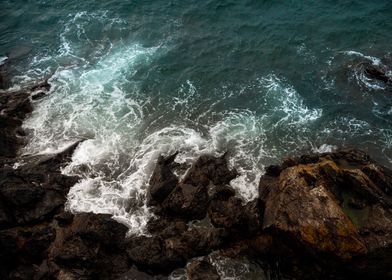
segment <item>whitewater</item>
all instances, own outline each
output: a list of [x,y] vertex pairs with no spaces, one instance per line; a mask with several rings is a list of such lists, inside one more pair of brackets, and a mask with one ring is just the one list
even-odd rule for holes
[[[28,144],[21,150],[22,155],[54,153],[82,139],[72,158],[71,163],[62,170],[64,174],[81,176],[81,180],[70,190],[66,207],[73,212],[109,213],[118,221],[128,226],[131,233],[145,234],[145,224],[152,215],[144,202],[149,179],[159,155],[168,155],[178,151],[177,161],[182,167],[178,175],[183,176],[194,160],[201,154],[227,155],[230,167],[238,170],[239,176],[231,182],[238,195],[248,201],[257,197],[258,181],[267,165],[277,163],[284,157],[309,152],[328,152],[338,148],[353,147],[363,148],[387,164],[392,164],[391,96],[385,95],[386,86],[365,76],[356,67],[357,63],[364,62],[388,68],[389,54],[376,56],[353,48],[318,50],[305,42],[297,42],[292,49],[298,61],[317,72],[317,85],[309,91],[300,79],[295,79],[277,67],[271,67],[273,61],[265,62],[263,69],[252,70],[250,75],[233,75],[232,70],[249,67],[248,60],[243,63],[239,60],[233,67],[218,69],[201,70],[197,61],[215,50],[215,56],[224,60],[224,46],[221,52],[209,47],[209,42],[194,29],[190,35],[181,32],[182,28],[191,24],[185,19],[169,18],[160,28],[162,35],[148,43],[127,33],[143,28],[129,18],[121,17],[106,8],[95,11],[74,11],[61,18],[51,46],[39,49],[14,69],[13,83],[14,89],[43,78],[49,78],[50,92],[44,99],[34,101],[34,111],[22,126],[28,133]],[[183,50],[182,43],[190,38],[195,41],[206,40],[205,47],[197,51],[193,64],[182,70],[183,54],[179,55],[178,62],[166,62]],[[349,102],[354,101],[367,104],[370,117],[346,109],[357,105]],[[255,51],[236,42],[227,53]],[[192,56],[193,48],[188,44],[185,52]],[[152,17],[145,19],[147,25],[156,19]],[[191,27],[198,26],[195,18]],[[341,92],[349,92],[342,98]]]

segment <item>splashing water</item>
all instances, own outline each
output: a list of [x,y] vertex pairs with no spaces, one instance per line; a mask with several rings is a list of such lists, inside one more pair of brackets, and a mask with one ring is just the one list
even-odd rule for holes
[[[28,132],[29,142],[21,152],[25,154],[53,153],[80,139],[85,139],[75,151],[70,164],[63,169],[64,174],[79,175],[82,179],[69,191],[67,207],[73,211],[89,211],[112,214],[117,220],[129,226],[131,233],[144,233],[144,227],[151,214],[145,204],[146,189],[158,155],[179,151],[176,161],[187,167],[202,153],[220,155],[227,152],[229,165],[239,171],[239,176],[230,183],[246,201],[258,196],[257,184],[265,166],[280,161],[282,157],[309,152],[326,152],[339,148],[360,147],[384,162],[392,164],[391,103],[388,86],[364,76],[353,67],[359,61],[389,69],[390,54],[376,52],[363,35],[345,40],[336,40],[336,34],[346,34],[341,21],[346,12],[338,3],[334,9],[326,9],[321,21],[308,26],[308,15],[313,15],[315,6],[297,2],[284,10],[296,16],[281,16],[282,6],[247,1],[223,7],[212,1],[203,1],[190,5],[164,4],[157,1],[142,3],[116,0],[108,3],[40,1],[34,6],[21,6],[13,0],[4,3],[4,26],[15,32],[7,34],[7,40],[0,36],[2,56],[9,53],[14,86],[28,84],[38,79],[50,77],[51,90],[45,98],[34,102],[35,110],[23,126]],[[23,29],[11,23],[21,9],[28,16],[24,17]],[[287,25],[303,35],[288,41]],[[357,13],[377,12],[376,22],[384,16],[375,6]],[[325,24],[335,13],[341,16],[328,25],[336,29],[332,34]],[[319,28],[314,41],[307,37],[317,23]],[[297,16],[298,7],[304,11],[304,18]],[[391,35],[384,33],[382,40]],[[376,33],[373,41],[380,39]]]

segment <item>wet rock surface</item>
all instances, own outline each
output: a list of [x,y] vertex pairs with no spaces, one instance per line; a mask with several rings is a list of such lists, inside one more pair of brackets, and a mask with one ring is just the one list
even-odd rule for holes
[[291,247],[293,252],[298,255],[297,260],[309,260],[321,267],[335,267],[333,273],[348,272],[359,277],[378,278],[388,278],[392,276],[390,267],[392,264],[390,235],[392,231],[392,198],[391,194],[392,186],[392,175],[391,171],[375,163],[365,154],[359,151],[343,151],[319,155],[305,156],[286,160],[280,167],[270,167],[260,181],[260,197],[265,206],[264,215],[263,230],[272,234],[274,238],[286,246]]
[[206,279],[217,280],[221,279],[216,269],[209,261],[202,259],[200,260],[196,260],[190,263],[187,267],[187,273],[188,279],[193,280],[201,280]]
[[2,145],[0,165],[0,279],[164,279],[176,269],[185,269],[189,279],[221,279],[216,265],[209,262],[207,257],[213,253],[229,258],[247,257],[274,270],[271,274],[284,279],[343,279],[349,277],[376,279],[392,278],[392,171],[374,162],[365,154],[359,151],[344,151],[286,159],[281,165],[269,166],[259,182],[259,198],[252,201],[243,201],[229,184],[238,174],[229,168],[225,156],[202,155],[190,168],[182,179],[174,174],[176,154],[159,158],[151,178],[146,201],[155,215],[147,224],[148,235],[128,236],[126,227],[112,219],[110,215],[89,213],[70,213],[64,210],[68,191],[80,179],[61,174],[61,168],[66,165],[80,140],[61,152],[52,155],[18,156],[18,149],[23,143],[23,132],[20,127],[23,120],[31,110],[31,94],[50,89],[46,82],[27,91],[0,94],[2,112],[0,124],[3,128],[0,135]]

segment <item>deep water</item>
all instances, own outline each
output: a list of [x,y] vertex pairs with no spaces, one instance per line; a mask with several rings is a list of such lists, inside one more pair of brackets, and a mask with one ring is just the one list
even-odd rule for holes
[[141,232],[150,213],[144,204],[145,190],[157,155],[181,151],[177,161],[188,164],[196,157],[205,152],[221,154],[227,151],[231,165],[239,170],[242,175],[231,183],[244,198],[251,199],[257,195],[257,183],[265,165],[276,163],[286,156],[344,148],[360,148],[385,165],[392,167],[392,86],[365,76],[360,66],[364,64],[378,65],[392,78],[392,2],[387,0],[367,1],[214,1],[210,0],[186,1],[72,1],[13,1],[2,0],[0,4],[0,57],[8,55],[10,62],[9,72],[14,89],[49,76],[52,89],[48,96],[34,103],[35,111],[25,124],[29,141],[22,154],[46,153],[61,149],[80,138],[86,139],[76,151],[71,164],[64,169],[64,173],[79,174],[84,178],[70,190],[68,205],[71,210],[112,213],[116,219],[128,225],[133,232]]

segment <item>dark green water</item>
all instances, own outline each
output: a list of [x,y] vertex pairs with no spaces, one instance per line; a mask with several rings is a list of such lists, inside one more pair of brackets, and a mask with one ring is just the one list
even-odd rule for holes
[[22,153],[42,153],[59,149],[81,137],[89,138],[77,150],[71,163],[63,172],[80,174],[85,178],[70,191],[68,207],[75,210],[111,213],[135,231],[141,230],[149,213],[143,202],[147,181],[159,153],[181,152],[177,160],[188,164],[201,153],[208,152],[220,154],[228,150],[230,162],[242,175],[231,183],[243,197],[251,199],[257,195],[257,181],[265,165],[279,162],[282,157],[313,151],[328,151],[337,148],[357,147],[366,151],[383,164],[392,166],[392,86],[364,75],[362,64],[378,65],[392,77],[392,1],[385,1],[174,1],[2,1],[0,10],[0,54],[10,57],[10,73],[14,87],[45,77],[51,77],[52,90],[47,97],[34,103],[36,110],[24,125],[29,131],[29,142]]

